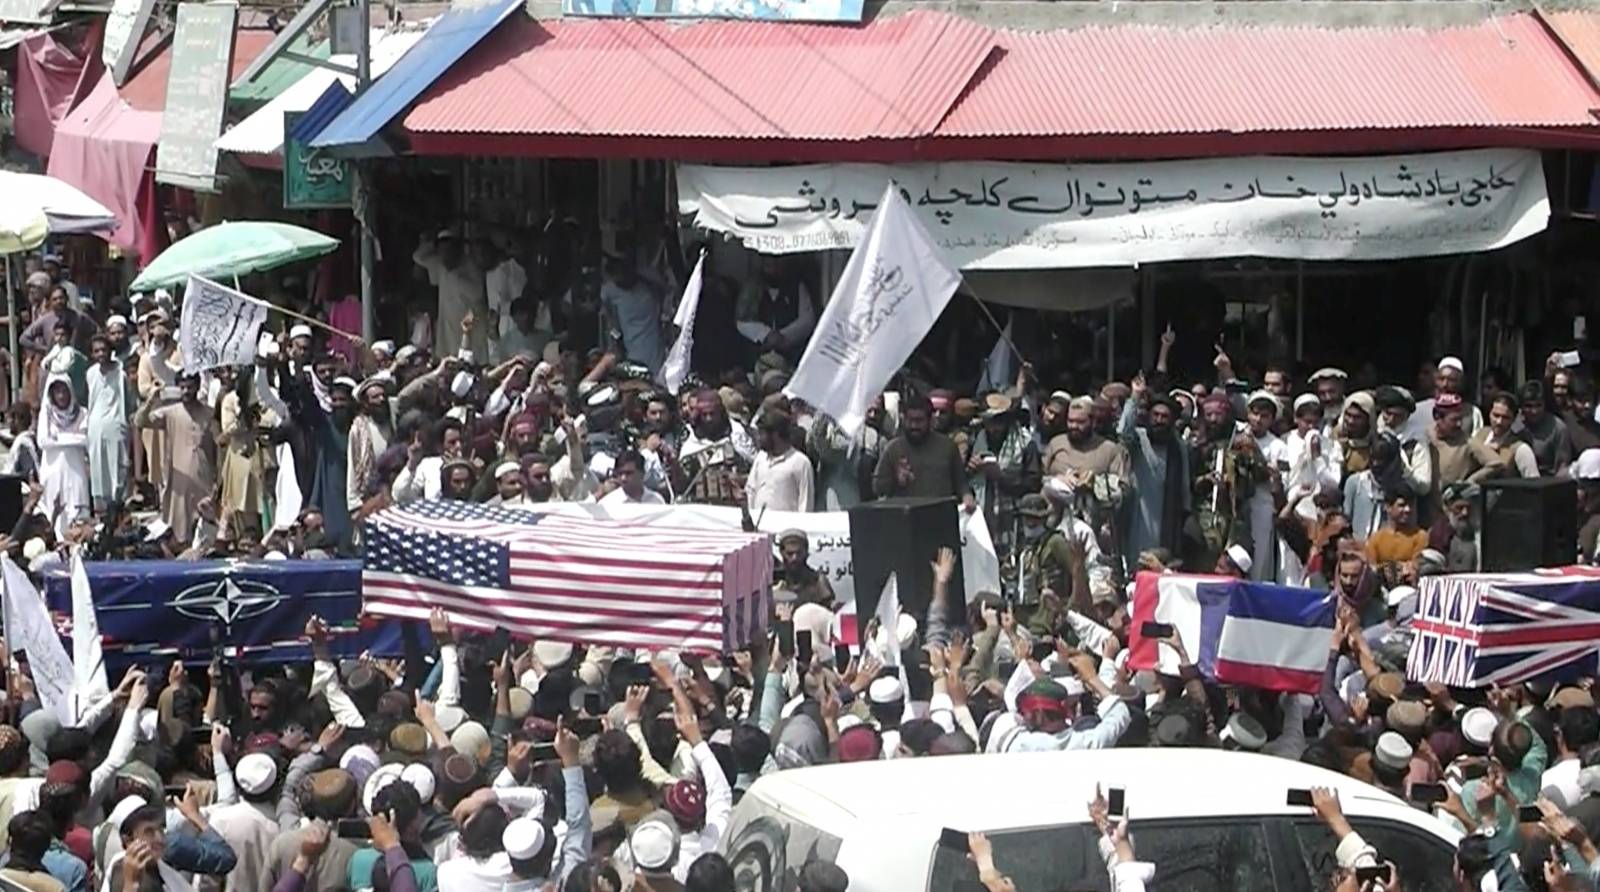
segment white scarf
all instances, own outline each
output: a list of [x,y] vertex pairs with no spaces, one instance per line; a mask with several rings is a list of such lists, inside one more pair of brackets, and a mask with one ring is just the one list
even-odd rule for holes
[[[193,892],[193,887],[181,874],[164,861],[158,861],[157,866],[164,892]],[[99,892],[111,892],[111,877],[120,871],[126,852],[119,852],[107,864]]]

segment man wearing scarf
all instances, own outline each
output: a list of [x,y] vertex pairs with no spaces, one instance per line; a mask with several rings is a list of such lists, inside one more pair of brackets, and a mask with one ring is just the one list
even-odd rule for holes
[[[1051,751],[1110,748],[1131,725],[1131,714],[1125,702],[1114,694],[1096,671],[1092,658],[1080,652],[1067,661],[1076,674],[1067,678],[1065,684],[1049,678],[1036,679],[1021,690],[1016,698],[1014,711],[1000,714],[989,730],[985,751],[990,753]],[[1094,693],[1098,702],[1098,723],[1081,731],[1072,726],[1078,700],[1086,690]],[[1114,668],[1110,659],[1103,666]],[[1017,672],[1024,672],[1024,667],[1019,665]]]
[[[1182,411],[1173,396],[1157,392],[1152,397],[1142,373],[1132,381],[1132,397],[1124,403],[1118,426],[1118,434],[1130,457],[1136,498],[1129,499],[1125,529],[1126,555],[1135,556],[1154,548],[1163,548],[1175,554],[1179,551],[1184,521],[1190,510],[1191,499],[1189,453],[1175,427]],[[1149,402],[1144,426],[1136,426],[1136,413],[1147,398]]]
[[1444,393],[1432,401],[1434,422],[1430,432],[1430,439],[1437,457],[1437,484],[1440,491],[1451,484],[1463,481],[1479,484],[1500,474],[1504,466],[1501,457],[1485,443],[1473,439],[1463,428],[1463,401],[1456,394]]
[[693,396],[686,421],[688,428],[680,453],[680,459],[671,470],[672,487],[680,502],[740,506],[744,501],[743,486],[737,479],[747,473],[756,455],[756,445],[746,427],[732,419],[715,391],[703,390]]
[[394,440],[394,418],[389,392],[393,384],[393,378],[386,372],[378,372],[355,389],[356,415],[351,423],[348,437],[346,497],[349,510],[354,512],[362,503],[376,472],[377,460]]
[[1251,542],[1246,507],[1257,485],[1265,485],[1267,468],[1253,437],[1236,431],[1231,403],[1224,393],[1217,391],[1206,397],[1201,406],[1204,423],[1194,465],[1197,475],[1193,483],[1194,511],[1187,543],[1186,564],[1191,567],[1213,567],[1228,544]]
[[354,393],[358,384],[348,377],[338,377],[329,384],[329,412],[319,412],[305,420],[313,439],[313,472],[309,504],[322,512],[326,534],[337,543],[344,544],[349,541],[351,528],[346,475],[350,430],[355,417]]
[[1335,440],[1339,445],[1343,458],[1341,479],[1347,479],[1352,475],[1368,468],[1373,439],[1376,408],[1371,392],[1361,391],[1346,398],[1336,428]]
[[39,475],[43,493],[39,508],[52,522],[58,539],[64,537],[71,524],[90,512],[91,502],[88,457],[87,413],[79,407],[69,379],[61,374],[49,379],[45,387],[45,411],[40,414],[36,438],[41,453]]
[[[162,389],[176,386],[178,374],[183,364],[176,342],[171,336],[170,317],[166,311],[157,309],[146,315],[147,342],[138,353],[137,386],[140,400],[147,402],[160,397]],[[161,429],[144,430],[142,435],[143,455],[149,482],[159,492],[165,492],[166,462],[167,449]]]
[[135,415],[135,425],[142,430],[161,432],[166,451],[161,457],[167,470],[165,485],[162,491],[162,519],[168,523],[177,542],[189,542],[199,517],[199,503],[212,496],[217,484],[217,462],[218,426],[212,410],[199,399],[200,375],[184,373],[178,379],[181,396],[179,401],[161,405],[159,389],[146,399]]
[[1014,513],[1019,496],[1039,490],[1042,476],[1040,458],[1031,429],[1017,423],[1011,398],[995,392],[986,397],[982,424],[971,440],[967,460],[968,479],[977,503],[983,510],[998,553],[1009,554],[1014,534]]

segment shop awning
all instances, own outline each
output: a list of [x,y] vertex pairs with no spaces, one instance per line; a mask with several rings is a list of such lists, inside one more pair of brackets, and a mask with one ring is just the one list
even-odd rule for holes
[[411,52],[406,53],[384,78],[373,85],[311,141],[312,146],[318,148],[353,148],[369,142],[392,120],[511,14],[521,9],[523,0],[492,0],[492,2],[455,7],[440,17]]
[[1561,11],[1541,12],[1542,16],[1556,36],[1568,49],[1576,60],[1582,65],[1594,83],[1600,86],[1600,11],[1588,10],[1567,10]]
[[405,124],[418,153],[471,153],[493,146],[513,147],[528,136],[592,139],[857,140],[924,137],[934,130],[997,44],[985,26],[950,15],[920,12],[855,27],[792,23],[709,21],[686,27],[665,22],[621,19],[516,22],[495,35],[440,82],[406,118]]
[[[171,66],[172,52],[170,42],[157,54],[144,63],[120,89],[120,96],[135,109],[159,112],[165,109],[167,87]],[[229,76],[231,81],[237,78],[272,41],[274,34],[271,30],[250,28],[235,31],[233,64]]]
[[[252,80],[237,80],[229,89],[229,102],[267,102],[279,95],[311,72],[322,70],[311,64],[297,59],[281,56],[270,61],[260,75]],[[290,44],[289,49],[293,52],[315,59],[328,60],[330,56],[330,43],[325,39],[314,42],[303,36]]]
[[[419,154],[577,155],[725,160],[905,160],[1160,157],[1278,153],[1385,152],[1467,147],[1591,145],[1600,138],[1600,93],[1536,16],[1519,12],[1457,27],[1155,27],[1128,25],[1027,32],[991,29],[948,14],[920,11],[849,27],[716,21],[681,27],[637,20],[521,22],[494,35],[430,89],[404,121]],[[997,48],[983,65],[969,66],[973,47]]]
[[[306,111],[333,83],[339,83],[349,90],[354,88],[356,78],[323,68],[312,68],[257,110],[226,131],[216,142],[218,150],[240,154],[272,155],[281,151],[284,140],[284,112]],[[390,33],[374,32],[371,38],[371,72],[374,78],[382,76],[413,46],[423,38],[427,26],[421,24],[409,30]],[[332,57],[333,63],[353,66],[355,57],[343,55]],[[271,68],[262,78],[271,77]]]
[[110,72],[104,73],[92,92],[58,124],[50,151],[47,173],[75,186],[115,213],[119,226],[107,237],[111,243],[128,250],[147,252],[151,246],[139,244],[143,232],[138,223],[143,195],[141,186],[152,151],[160,135],[162,115],[159,111],[137,110],[119,96]]

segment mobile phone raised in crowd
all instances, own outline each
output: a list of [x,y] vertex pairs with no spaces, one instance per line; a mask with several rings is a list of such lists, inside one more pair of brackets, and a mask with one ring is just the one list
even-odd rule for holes
[[187,785],[166,785],[164,788],[164,796],[171,799],[181,799],[187,794]]
[[1582,361],[1579,351],[1566,351],[1559,354],[1559,361],[1562,368],[1572,368],[1580,365]]
[[774,625],[774,630],[777,637],[778,648],[781,655],[787,658],[795,657],[795,639],[793,626],[791,622],[779,622]]
[[1448,793],[1443,784],[1433,784],[1415,783],[1411,785],[1409,796],[1412,802],[1424,805],[1431,805],[1443,802],[1448,798]]
[[1141,624],[1140,632],[1143,637],[1150,639],[1162,639],[1172,637],[1175,632],[1174,625],[1163,623],[1147,621]]
[[586,737],[599,733],[602,729],[602,719],[597,717],[579,717],[571,720],[567,725],[573,733],[581,737]]
[[1286,800],[1286,805],[1293,807],[1313,807],[1313,800],[1309,789],[1288,789]]
[[544,762],[557,760],[559,757],[556,752],[554,743],[537,743],[532,746],[530,757],[534,762]]
[[966,853],[969,849],[968,833],[950,828],[943,828],[940,833],[939,846]]
[[811,629],[801,629],[795,631],[795,654],[797,665],[804,667],[810,665],[813,655],[813,643]]
[[1462,780],[1476,780],[1484,778],[1487,774],[1488,770],[1488,763],[1484,761],[1474,761],[1462,764],[1459,769]]
[[1540,823],[1543,819],[1543,814],[1537,805],[1526,805],[1518,807],[1518,823]]
[[834,644],[834,652],[835,668],[841,672],[847,667],[851,659],[851,655],[849,645],[841,643]]
[[1109,817],[1119,818],[1123,816],[1124,808],[1125,791],[1121,788],[1112,788],[1107,791],[1108,813]]
[[602,699],[600,693],[586,693],[583,698],[583,711],[592,717],[600,716],[602,712]]
[[1053,640],[1049,639],[1034,642],[1030,655],[1031,659],[1037,661],[1042,661],[1055,651],[1055,644]]
[[363,840],[371,838],[371,830],[367,820],[359,818],[342,818],[337,821],[335,833],[337,837],[344,839],[359,839]]

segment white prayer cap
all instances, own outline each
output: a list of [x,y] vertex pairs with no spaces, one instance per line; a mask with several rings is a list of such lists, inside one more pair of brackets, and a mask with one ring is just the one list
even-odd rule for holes
[[1464,373],[1464,364],[1462,360],[1453,356],[1446,356],[1439,361],[1438,366],[1438,370],[1453,369],[1459,373]]
[[852,713],[845,713],[840,715],[837,721],[837,729],[841,734],[851,728],[855,727],[864,723],[862,719]]
[[526,817],[519,817],[509,822],[503,831],[502,842],[506,852],[513,860],[526,861],[536,858],[545,846],[546,830],[541,823]]
[[483,746],[487,745],[490,741],[489,733],[481,724],[471,719],[460,724],[450,735],[451,746],[458,752],[471,756],[476,760]]
[[396,361],[406,361],[416,354],[419,350],[413,345],[408,344],[399,348],[395,355]]
[[1266,732],[1259,721],[1245,713],[1237,713],[1232,716],[1218,736],[1220,741],[1232,741],[1239,749],[1253,752],[1261,749],[1267,741]]
[[1379,738],[1374,751],[1374,760],[1380,765],[1395,771],[1406,770],[1414,752],[1413,747],[1403,736],[1393,731],[1386,731]]
[[113,314],[106,320],[106,328],[118,327],[127,328],[129,324],[128,319],[124,316],[120,314]]
[[417,792],[423,803],[432,800],[436,789],[436,782],[433,772],[428,766],[418,763],[414,763],[405,766],[401,774],[401,779],[412,786]]
[[1313,406],[1321,408],[1321,401],[1315,394],[1309,393],[1303,393],[1294,400],[1293,407],[1294,412],[1297,413],[1304,407]]
[[1049,396],[1047,401],[1054,402],[1070,403],[1073,398],[1069,392],[1062,390],[1055,390]]
[[23,550],[23,555],[24,559],[30,562],[45,554],[49,548],[41,537],[35,537],[28,540],[25,544]]
[[1572,469],[1572,476],[1579,480],[1600,480],[1600,448],[1590,448],[1583,451],[1574,463]]
[[671,866],[677,857],[679,839],[674,820],[664,812],[659,816],[653,816],[636,826],[629,838],[629,846],[635,863],[639,868],[649,871],[661,871]]
[[[379,792],[390,784],[402,779],[405,766],[400,763],[391,763],[380,766],[369,775],[362,789],[362,799],[365,809],[368,814],[374,813],[374,801]],[[432,797],[422,797],[426,801]]]
[[455,230],[447,227],[439,230],[436,236],[437,240],[447,240],[457,238],[457,234]]
[[504,475],[513,473],[520,474],[521,468],[517,462],[511,461],[506,461],[497,466],[494,473],[494,477],[498,479]]
[[290,328],[290,335],[291,339],[306,338],[310,339],[313,335],[311,327],[304,324],[296,324]]
[[[895,645],[898,651],[903,651],[914,643],[918,627],[917,623],[914,617],[907,613],[901,613],[897,619],[895,631],[896,640]],[[886,630],[880,628],[874,636],[874,646],[881,651],[886,651],[890,646],[886,637]]]
[[546,669],[553,669],[562,667],[570,660],[573,654],[573,645],[568,642],[541,640],[533,644],[534,655]]
[[1077,697],[1081,696],[1085,693],[1086,689],[1082,681],[1077,678],[1068,676],[1056,680],[1061,684],[1069,697]]
[[459,706],[451,705],[441,705],[436,708],[436,719],[442,730],[449,734],[461,725],[466,719],[466,714]]
[[356,744],[348,748],[339,760],[339,767],[351,774],[358,784],[363,784],[380,763],[380,759],[376,751],[371,747],[365,744]]
[[392,356],[395,352],[395,342],[392,340],[379,340],[371,345],[372,352],[377,353],[381,353]]
[[268,334],[263,333],[257,345],[257,356],[265,358],[270,358],[278,355],[280,351],[279,345],[275,339]]
[[1416,588],[1406,585],[1399,585],[1389,590],[1386,595],[1386,602],[1388,607],[1394,607],[1398,605],[1408,598],[1417,596],[1418,593]]
[[470,391],[474,382],[474,377],[470,372],[464,371],[459,371],[451,382],[451,392],[458,397],[465,397]]
[[1322,379],[1334,379],[1343,380],[1348,378],[1347,374],[1344,370],[1333,367],[1324,367],[1314,372],[1308,379],[1308,383],[1313,384]]
[[1236,543],[1229,546],[1226,550],[1226,554],[1230,561],[1243,573],[1249,573],[1253,565],[1253,561],[1249,553],[1242,545]]
[[1247,407],[1253,407],[1259,403],[1266,403],[1272,408],[1275,414],[1279,409],[1279,404],[1275,395],[1265,390],[1257,390],[1250,395],[1247,401]]
[[135,811],[148,804],[146,799],[137,795],[131,795],[118,800],[117,804],[107,816],[108,823],[120,830],[122,822]]
[[260,795],[271,789],[277,778],[278,768],[273,758],[265,753],[258,752],[247,755],[240,759],[235,768],[235,778],[241,791],[248,795]]
[[333,379],[331,383],[330,387],[341,387],[349,390],[353,393],[358,389],[358,383],[353,378],[346,376],[340,376]]
[[1463,737],[1467,742],[1481,749],[1487,749],[1492,742],[1494,733],[1498,725],[1498,720],[1494,713],[1483,707],[1474,707],[1462,715],[1461,728]]
[[156,302],[171,302],[171,294],[169,290],[165,288],[157,288],[154,293],[154,298]]
[[873,681],[869,687],[868,694],[871,702],[882,704],[895,702],[904,699],[904,690],[898,678],[893,676],[883,676]]
[[158,518],[150,523],[145,529],[144,542],[154,542],[159,540],[169,533],[171,529],[170,525],[164,520]]

